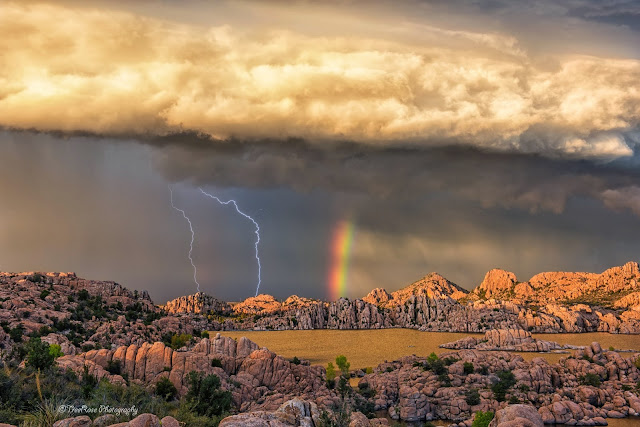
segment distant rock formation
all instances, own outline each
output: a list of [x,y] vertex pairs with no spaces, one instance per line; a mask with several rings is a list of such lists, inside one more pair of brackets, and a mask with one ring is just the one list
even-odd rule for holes
[[571,349],[583,349],[583,346],[562,345],[552,341],[541,340],[533,338],[529,332],[521,329],[493,329],[486,332],[484,338],[480,339],[469,336],[456,341],[440,345],[440,347],[450,349],[475,349],[485,351],[506,351],[529,352],[540,352],[559,351]]
[[197,292],[196,294],[180,297],[173,300],[169,301],[164,305],[161,308],[172,314],[183,313],[189,313],[206,314],[211,312],[225,314],[229,314],[232,310],[231,306],[227,303],[201,292]]

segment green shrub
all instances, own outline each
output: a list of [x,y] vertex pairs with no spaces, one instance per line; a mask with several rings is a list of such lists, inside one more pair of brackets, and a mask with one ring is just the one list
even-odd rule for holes
[[489,411],[485,412],[481,411],[478,411],[475,415],[472,425],[472,427],[488,427],[490,422],[493,420],[494,414],[493,412]]
[[463,365],[463,370],[466,375],[470,374],[474,372],[474,367],[473,363],[469,362],[464,362]]
[[189,389],[185,399],[193,405],[193,410],[199,415],[211,417],[221,415],[227,412],[231,407],[231,393],[220,389],[220,381],[219,377],[213,374],[203,377],[201,373],[193,371],[188,374]]
[[221,360],[216,358],[213,358],[211,361],[211,366],[213,367],[217,367],[222,368],[223,366]]
[[173,383],[167,378],[163,376],[156,384],[155,391],[157,395],[163,398],[167,401],[173,400],[177,394],[177,390]]
[[88,291],[85,289],[83,289],[78,292],[78,300],[83,301],[84,301],[88,300],[90,296]]
[[208,331],[202,331],[200,335],[202,339],[206,338],[210,338],[210,335]]
[[297,356],[295,356],[289,361],[293,364],[300,365],[301,361],[300,360]]
[[477,389],[473,388],[469,389],[465,392],[465,399],[467,404],[471,406],[477,405],[480,403],[481,399],[480,400],[480,395]]
[[491,386],[495,399],[500,402],[505,400],[506,394],[510,388],[516,384],[516,380],[514,374],[510,371],[506,370],[497,372],[497,374],[499,381]]
[[171,338],[171,343],[170,345],[172,349],[176,350],[183,347],[190,341],[191,341],[192,337],[190,334],[186,334],[182,333],[184,334],[174,334]]
[[595,387],[599,387],[601,384],[601,380],[599,376],[595,374],[591,373],[588,373],[583,376],[579,377],[579,381],[581,384]]
[[54,359],[59,357],[63,356],[63,354],[61,350],[61,346],[58,344],[53,344],[49,345],[49,351],[50,355],[54,357]]
[[40,298],[43,300],[45,300],[45,299],[49,294],[50,296],[50,291],[46,290],[43,290],[40,294]]

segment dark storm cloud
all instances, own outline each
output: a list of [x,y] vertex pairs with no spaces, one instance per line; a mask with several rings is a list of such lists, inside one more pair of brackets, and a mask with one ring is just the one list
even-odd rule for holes
[[256,144],[236,141],[211,145],[192,137],[182,136],[180,143],[166,145],[155,157],[157,164],[170,180],[248,188],[289,188],[301,191],[319,190],[366,194],[381,198],[414,199],[433,192],[450,192],[460,197],[478,202],[487,207],[519,208],[529,211],[543,210],[561,213],[569,197],[580,196],[602,201],[612,199],[611,191],[622,191],[640,183],[640,174],[630,159],[606,162],[552,159],[536,155],[487,152],[471,147],[448,147],[428,149],[394,149],[374,148],[345,143],[321,147],[301,141],[262,141]]

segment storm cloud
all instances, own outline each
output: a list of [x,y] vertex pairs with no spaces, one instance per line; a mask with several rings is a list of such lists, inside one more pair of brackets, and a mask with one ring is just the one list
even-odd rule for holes
[[633,259],[640,249],[640,129],[640,53],[638,49],[637,2],[576,0],[558,2],[381,0],[165,2],[72,1],[25,1],[0,4],[0,224],[0,270],[74,270],[85,277],[116,280],[131,288],[147,289],[158,302],[196,290],[187,256],[189,236],[185,221],[169,205],[167,183],[173,186],[177,204],[190,215],[196,232],[194,258],[204,291],[231,301],[252,295],[256,284],[253,227],[201,196],[199,186],[224,199],[233,198],[261,224],[262,290],[282,299],[292,293],[325,298],[334,225],[349,220],[356,228],[346,296],[359,297],[378,285],[393,291],[435,270],[466,288],[476,286],[490,267],[507,268],[524,280],[541,270],[601,270]]
[[119,11],[34,4],[26,6],[3,4],[0,25],[0,88],[0,125],[8,129],[32,129],[42,131],[87,132],[105,136],[134,135],[163,135],[185,131],[205,134],[215,140],[248,140],[302,138],[317,144],[347,140],[370,146],[437,146],[463,144],[501,151],[511,151],[577,158],[616,158],[632,155],[635,144],[627,135],[637,130],[640,113],[640,60],[577,55],[562,55],[544,63],[528,56],[513,36],[429,27],[415,28],[415,34],[429,34],[428,40],[419,44],[369,36],[310,36],[283,29],[246,31],[230,25],[204,27],[161,20]]

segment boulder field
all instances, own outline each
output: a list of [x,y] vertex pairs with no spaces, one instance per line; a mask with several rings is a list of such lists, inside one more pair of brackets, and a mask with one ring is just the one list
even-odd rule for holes
[[[363,375],[353,393],[369,401],[374,409],[387,411],[391,418],[406,421],[451,420],[468,427],[475,411],[491,411],[497,414],[511,404],[520,403],[532,406],[545,424],[605,425],[605,419],[640,414],[640,398],[636,387],[640,380],[639,353],[623,356],[614,351],[603,350],[597,342],[592,344],[553,364],[540,357],[526,362],[520,355],[504,351],[463,350],[441,354],[436,362],[425,357],[409,356],[377,366],[372,373]],[[280,425],[284,404],[292,400],[305,401],[304,405],[296,403],[300,412],[313,419],[315,411],[334,410],[344,401],[336,389],[327,387],[325,368],[304,363],[295,364],[244,338],[237,341],[218,335],[212,339],[203,339],[189,350],[175,351],[160,343],[89,351],[78,355],[61,357],[58,362],[61,367],[69,368],[82,375],[86,364],[91,374],[124,384],[122,376],[110,374],[106,369],[110,361],[118,360],[131,381],[151,387],[163,376],[170,379],[182,395],[187,391],[187,375],[192,370],[219,375],[223,388],[231,391],[235,407],[241,413],[220,425],[264,425]],[[506,372],[512,381],[503,387],[501,397],[495,386],[504,380]],[[212,359],[217,359],[222,367],[212,366]]]

